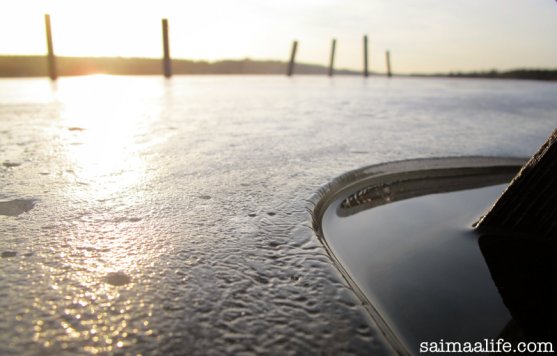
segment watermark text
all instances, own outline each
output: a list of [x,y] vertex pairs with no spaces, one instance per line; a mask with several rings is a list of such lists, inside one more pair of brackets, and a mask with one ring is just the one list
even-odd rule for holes
[[503,339],[485,339],[481,341],[473,342],[464,342],[446,341],[442,339],[441,340],[432,342],[421,342],[419,350],[420,353],[512,353],[554,353],[553,343],[549,342],[521,342],[514,344]]

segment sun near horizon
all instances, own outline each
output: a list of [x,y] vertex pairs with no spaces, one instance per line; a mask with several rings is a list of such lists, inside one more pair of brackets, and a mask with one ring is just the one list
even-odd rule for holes
[[327,65],[332,38],[337,38],[336,68],[360,69],[362,61],[362,35],[367,34],[370,39],[370,68],[375,71],[384,71],[384,52],[390,49],[397,72],[416,73],[524,68],[557,68],[557,50],[552,35],[557,32],[557,2],[549,0],[530,1],[510,0],[472,0],[458,3],[436,0],[413,2],[406,0],[324,0],[269,0],[265,1],[241,0],[235,2],[212,0],[203,2],[153,1],[137,2],[126,0],[115,2],[105,1],[24,0],[10,3],[0,15],[0,32],[7,34],[0,39],[0,55],[14,54],[39,55],[46,53],[44,14],[51,14],[55,53],[60,56],[91,57],[109,56],[157,58],[161,56],[161,18],[169,18],[171,56],[175,58],[198,60],[241,59],[262,59],[287,60],[291,43],[295,39],[299,41],[297,61]]

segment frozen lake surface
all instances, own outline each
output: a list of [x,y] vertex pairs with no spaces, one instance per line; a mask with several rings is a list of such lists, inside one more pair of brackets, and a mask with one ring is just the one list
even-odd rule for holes
[[127,352],[131,354],[214,354],[247,352],[268,353],[351,352],[361,354],[390,352],[377,328],[335,267],[311,228],[312,195],[322,186],[348,170],[375,163],[419,157],[483,155],[492,156],[531,156],[557,125],[557,84],[540,82],[455,79],[276,77],[177,77],[171,78],[94,76],[62,79],[55,85],[44,79],[0,79],[0,308],[0,354]]

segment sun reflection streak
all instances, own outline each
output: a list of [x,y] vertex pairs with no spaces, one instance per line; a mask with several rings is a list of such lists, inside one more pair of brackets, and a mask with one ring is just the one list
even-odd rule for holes
[[129,91],[133,91],[129,83],[121,78],[102,75],[95,75],[87,77],[70,79],[67,87],[60,90],[58,97],[64,104],[63,123],[68,131],[67,153],[70,173],[74,174],[80,184],[84,184],[95,187],[87,190],[88,198],[103,198],[130,188],[140,181],[145,172],[145,166],[138,151],[141,147],[140,141],[148,130],[148,120],[141,104],[130,100]]
[[[153,332],[148,324],[154,307],[150,301],[137,298],[136,288],[142,288],[146,267],[152,262],[153,254],[148,251],[143,236],[143,217],[134,215],[142,203],[147,171],[143,153],[153,144],[159,141],[151,127],[159,116],[150,109],[151,92],[144,98],[134,90],[134,79],[97,75],[95,76],[62,79],[56,90],[56,98],[63,108],[60,121],[52,128],[58,131],[62,149],[60,154],[65,182],[62,194],[69,205],[75,206],[76,214],[62,219],[66,223],[47,231],[61,235],[62,244],[51,249],[57,257],[56,264],[45,264],[44,274],[50,287],[45,295],[35,297],[32,307],[40,315],[33,322],[34,341],[50,353],[60,351],[95,354],[116,352],[137,341],[137,337],[150,336]],[[81,345],[79,350],[70,348],[77,344]]]
[[130,253],[130,248],[140,251],[142,244],[137,239],[142,217],[135,215],[144,200],[144,183],[147,179],[144,152],[156,139],[151,127],[156,116],[149,109],[149,101],[134,92],[134,81],[127,78],[101,75],[69,79],[60,86],[57,97],[64,107],[60,129],[65,153],[66,169],[64,173],[68,183],[64,193],[69,202],[76,205],[82,211],[77,217],[76,230],[66,236],[70,255],[79,256],[81,266],[96,272],[96,276],[100,275],[109,276],[108,284],[116,285],[129,283],[119,272],[137,269],[144,254],[134,255]]

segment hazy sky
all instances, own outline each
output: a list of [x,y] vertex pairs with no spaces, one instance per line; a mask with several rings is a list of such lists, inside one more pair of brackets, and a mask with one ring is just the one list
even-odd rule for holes
[[288,60],[292,40],[299,40],[297,61],[321,64],[327,64],[332,37],[337,39],[337,68],[361,69],[362,63],[362,35],[367,34],[370,40],[371,70],[384,71],[386,49],[391,51],[394,70],[400,72],[428,72],[466,70],[503,69],[522,67],[539,68],[557,68],[557,1],[553,0],[205,0],[201,1],[77,0],[24,0],[12,1],[0,0],[0,54],[46,54],[43,13],[50,12],[52,19],[55,52],[59,55],[76,56],[124,56],[159,57],[162,52],[160,19],[166,16],[169,20],[172,57],[194,59],[271,59]]

